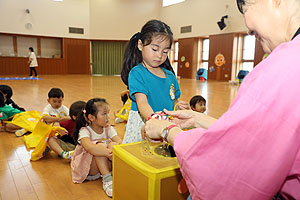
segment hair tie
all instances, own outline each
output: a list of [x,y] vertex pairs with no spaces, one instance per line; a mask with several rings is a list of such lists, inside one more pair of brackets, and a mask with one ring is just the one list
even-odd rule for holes
[[85,114],[86,114],[86,110],[84,109],[81,111]]
[[140,39],[141,37],[141,32],[137,32],[135,35],[135,37],[136,39]]

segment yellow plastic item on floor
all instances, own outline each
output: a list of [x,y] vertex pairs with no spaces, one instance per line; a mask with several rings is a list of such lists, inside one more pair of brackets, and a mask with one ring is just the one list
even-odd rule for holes
[[182,178],[179,168],[180,168],[176,157],[165,157],[154,154],[145,153],[145,141],[133,143],[113,146],[113,199],[116,200],[132,199],[145,200],[186,200],[189,193],[183,194],[178,193],[178,184]]
[[52,128],[53,127],[51,123],[51,125],[49,125],[43,122],[42,118],[40,119],[39,119],[34,129],[30,135],[25,135],[24,137],[24,141],[27,148],[33,148],[37,147],[37,146],[46,133],[50,131]]
[[9,123],[14,124],[23,128],[27,130],[28,131],[32,132],[34,129],[39,120],[42,116],[41,112],[33,110],[34,111],[28,111],[19,113],[14,115],[12,121],[7,121],[4,123]]
[[128,120],[129,110],[130,112],[131,108],[132,100],[129,98],[128,98],[121,110],[116,114],[116,117],[120,118],[126,121]]
[[[48,138],[49,138],[60,132],[57,131],[61,130],[65,130],[64,128],[55,126],[51,126],[51,129],[50,129],[44,134],[43,135],[35,149],[31,154],[31,161],[36,161],[40,159],[44,156],[43,153],[48,145]],[[50,126],[49,124],[48,126]]]

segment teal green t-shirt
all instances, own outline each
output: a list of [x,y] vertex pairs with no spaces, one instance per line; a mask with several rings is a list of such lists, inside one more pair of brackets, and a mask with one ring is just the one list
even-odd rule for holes
[[0,107],[0,119],[6,119],[18,113],[19,113],[23,112],[19,110],[11,107],[8,105],[4,105],[6,106]]
[[170,71],[164,68],[162,68],[166,74],[166,78],[162,78],[157,76],[152,73],[147,69],[140,63],[140,64],[136,66],[130,71],[128,80],[129,84],[128,83],[130,95],[132,99],[132,105],[131,110],[138,111],[138,109],[134,95],[136,93],[142,93],[146,95],[149,104],[153,110],[155,112],[159,111],[163,111],[163,109],[172,110],[174,109],[174,101],[180,97],[181,93],[178,82],[174,74]]

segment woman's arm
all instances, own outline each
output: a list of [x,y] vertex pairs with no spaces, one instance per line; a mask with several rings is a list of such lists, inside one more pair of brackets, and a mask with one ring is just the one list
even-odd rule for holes
[[147,97],[145,94],[141,93],[135,93],[134,96],[136,100],[137,106],[141,116],[145,119],[147,120],[150,115],[154,113],[154,112],[148,102]]
[[146,134],[148,138],[154,139],[158,139],[162,137],[161,135],[164,129],[168,127],[173,124],[176,124],[177,126],[170,129],[168,133],[167,139],[169,144],[174,145],[174,141],[177,134],[181,133],[183,128],[189,128],[193,127],[197,128],[201,127],[207,129],[218,119],[216,119],[200,113],[189,110],[173,111],[167,111],[165,110],[166,113],[174,118],[172,121],[162,120],[152,119],[146,122],[145,128],[142,128],[142,137]]
[[87,152],[95,156],[100,156],[104,157],[108,156],[111,152],[107,147],[107,145],[101,142],[96,144],[92,143],[89,137],[85,137],[79,140],[81,144]]
[[181,128],[190,128],[194,127],[195,128],[199,128],[201,127],[207,129],[218,119],[213,118],[202,113],[197,112],[190,110],[186,110],[170,111],[164,110],[165,113],[173,117],[173,118],[172,122],[174,123]]

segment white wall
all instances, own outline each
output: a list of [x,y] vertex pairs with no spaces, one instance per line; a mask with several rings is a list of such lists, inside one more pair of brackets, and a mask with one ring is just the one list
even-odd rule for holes
[[[49,36],[106,40],[127,40],[145,24],[149,19],[160,19],[170,25],[174,34],[174,38],[182,38],[202,36],[231,32],[237,32],[246,31],[243,19],[236,6],[236,0],[186,0],[181,3],[162,8],[162,0],[65,0],[62,2],[55,2],[51,0],[0,0],[0,32],[9,33]],[[227,26],[223,31],[220,31],[216,23],[224,15],[229,15],[229,19],[226,20]],[[68,34],[68,28],[69,26],[74,27],[84,28],[85,34]],[[180,34],[180,27],[192,25],[192,33]],[[28,29],[24,26],[28,23],[32,23],[32,28]],[[30,9],[30,15],[25,12],[26,8]],[[228,4],[228,9],[225,8]]]
[[161,0],[90,0],[90,38],[93,39],[118,40],[129,40],[131,36],[135,33],[139,31],[146,22],[151,19],[159,19],[159,13],[161,5]]
[[[236,0],[185,0],[184,2],[166,7],[160,9],[160,19],[165,22],[171,27],[174,34],[174,38],[182,38],[202,36],[232,32],[242,32],[247,30],[244,24],[243,16],[239,12],[236,5]],[[229,18],[225,20],[227,27],[221,31],[216,23],[225,15],[229,15]],[[192,32],[188,33],[180,34],[180,27],[192,25]]]
[[[90,32],[89,22],[90,18],[89,9],[89,0],[65,0],[62,2],[55,2],[51,0],[0,0],[0,32],[34,35],[52,36],[74,38],[89,38]],[[74,34],[69,34],[69,27],[75,27],[84,28],[84,35]],[[24,26],[28,23],[32,24],[32,29],[28,29]],[[25,12],[26,8],[30,10],[30,15]]]

